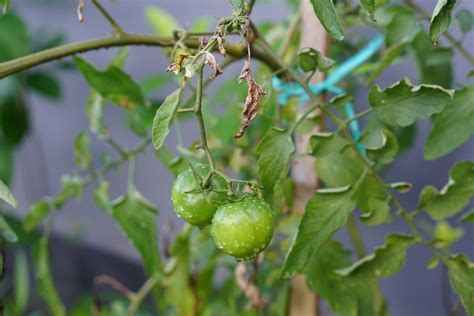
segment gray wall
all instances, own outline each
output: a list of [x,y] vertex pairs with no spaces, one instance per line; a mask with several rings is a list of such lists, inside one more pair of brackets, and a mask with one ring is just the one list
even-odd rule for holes
[[[20,213],[25,214],[28,205],[42,196],[58,192],[60,175],[74,171],[71,145],[76,134],[88,126],[83,106],[88,94],[88,87],[80,75],[72,72],[62,74],[64,93],[62,100],[57,104],[35,95],[28,95],[32,116],[33,132],[20,149],[17,157],[16,176],[13,189],[20,201]],[[440,270],[426,271],[425,265],[430,257],[425,249],[417,246],[409,251],[408,262],[400,274],[382,281],[382,289],[389,298],[393,314],[405,316],[442,315]],[[40,32],[62,30],[71,42],[107,35],[111,28],[88,2],[87,4],[84,23],[78,24],[75,11],[76,1],[51,1],[55,4],[45,5],[46,1],[16,0],[14,6],[28,22],[31,29]],[[137,258],[135,253],[111,219],[95,207],[88,197],[88,190],[82,200],[69,203],[54,219],[56,232],[71,237],[80,232],[82,240],[108,252],[112,252],[131,258]],[[434,184],[438,189],[446,183],[449,171],[455,161],[474,159],[474,140],[470,141],[451,154],[436,161],[424,162],[422,152],[423,144],[431,123],[425,120],[420,125],[416,147],[397,161],[387,174],[386,179],[390,181],[401,180],[411,182],[414,186],[412,192],[400,197],[406,206],[412,207],[416,206],[418,193],[425,184]],[[143,17],[142,6],[149,4],[159,5],[174,14],[184,25],[203,15],[218,17],[230,14],[227,2],[222,0],[209,1],[151,1],[123,0],[113,4],[103,1],[112,14],[120,21],[126,30],[133,32],[151,32]],[[150,152],[139,158],[137,174],[137,185],[140,191],[158,207],[161,212],[158,221],[159,228],[171,220],[178,228],[182,223],[175,220],[169,199],[172,178]],[[158,48],[144,48],[132,47],[125,68],[137,81],[162,71],[166,65],[166,61]],[[123,127],[123,113],[110,107],[106,113],[112,136],[125,146],[133,146],[138,140]],[[387,231],[407,231],[404,223],[396,218],[393,226],[383,226],[362,230],[368,249],[381,244]],[[280,1],[267,1],[256,7],[255,16],[258,21],[266,20],[279,21],[285,16],[287,11]],[[414,65],[406,64],[388,69],[378,81],[383,86],[396,82],[407,74],[415,80]],[[126,167],[121,173],[110,176],[111,196],[115,197],[125,191],[126,173]],[[98,66],[104,66],[116,50],[111,49],[88,53],[84,56]],[[465,83],[465,75],[471,67],[456,53],[456,80]],[[459,250],[468,251],[472,258],[474,252],[472,227],[466,226],[466,236],[464,242],[458,246]],[[360,87],[356,103],[360,110],[367,107],[366,88]],[[97,157],[108,148],[100,142],[93,140],[92,145]],[[474,1],[463,1],[462,5],[474,11]],[[435,0],[421,1],[430,10],[435,4]],[[474,40],[471,34],[466,43],[472,52]],[[341,231],[337,236],[347,242],[347,235]],[[195,128],[192,124],[186,127],[192,136]],[[175,142],[173,134],[169,143]]]

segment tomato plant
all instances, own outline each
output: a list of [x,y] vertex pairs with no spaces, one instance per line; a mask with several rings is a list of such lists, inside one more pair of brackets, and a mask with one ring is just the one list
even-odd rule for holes
[[[471,246],[465,247],[473,223],[474,161],[461,150],[472,145],[474,131],[472,25],[471,3],[458,1],[322,0],[282,1],[285,14],[280,21],[259,21],[258,10],[273,10],[277,4],[252,0],[234,0],[211,5],[230,8],[227,15],[216,20],[203,18],[190,25],[157,6],[146,6],[144,18],[154,33],[130,33],[126,22],[115,18],[105,0],[78,1],[71,9],[82,23],[90,23],[89,10],[96,9],[111,27],[103,37],[65,44],[63,39],[31,34],[24,20],[13,12],[16,0],[0,0],[3,11],[0,21],[0,199],[8,211],[0,213],[0,245],[11,247],[15,253],[15,275],[5,278],[7,294],[3,304],[6,315],[22,315],[37,308],[29,297],[29,269],[34,270],[34,293],[44,301],[48,315],[189,315],[317,315],[322,299],[337,315],[389,315],[394,300],[379,281],[397,275],[407,263],[413,263],[413,250],[426,262],[427,274],[412,282],[421,287],[436,272],[446,281],[439,287],[445,299],[432,298],[433,306],[423,306],[425,315],[442,306],[451,315],[473,315],[474,271]],[[55,221],[54,214],[68,208],[71,200],[86,195],[111,218],[137,252],[148,280],[136,291],[111,276],[96,277],[92,294],[71,304],[64,304],[49,256],[49,235]],[[23,218],[13,216],[14,208],[22,207],[10,190],[15,151],[29,133],[28,93],[34,92],[55,100],[61,99],[61,84],[55,73],[72,68],[91,89],[81,100],[89,123],[70,145],[75,169],[61,178],[59,191],[31,204]],[[169,189],[180,232],[169,232],[170,225],[157,224],[159,211],[172,213],[165,202],[151,202],[145,197],[136,178],[137,156],[152,156],[176,178]],[[161,47],[168,67],[140,81],[123,69],[127,59],[138,59],[128,48],[135,45]],[[422,175],[431,160],[450,164],[451,170],[439,167],[447,182],[441,190],[423,181],[412,184],[400,178],[407,151],[428,161],[416,167]],[[127,131],[140,141],[128,147],[110,124],[109,110],[112,106],[123,116]],[[127,165],[128,175],[122,194],[115,198],[109,189],[112,171],[122,171]],[[96,67],[85,53],[106,48],[114,49],[114,55],[105,67]],[[384,232],[384,240],[368,240],[366,233],[377,230]],[[98,286],[108,284],[117,292],[115,296],[105,295]],[[139,60],[148,70],[155,71],[155,60]],[[91,142],[103,142],[109,147],[98,150]],[[417,198],[409,204],[402,194]],[[118,1],[114,8],[125,8]],[[141,10],[139,1],[132,8]]]

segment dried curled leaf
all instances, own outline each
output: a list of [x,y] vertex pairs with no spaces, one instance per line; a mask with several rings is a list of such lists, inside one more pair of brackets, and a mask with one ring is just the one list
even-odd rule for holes
[[224,56],[226,56],[225,44],[225,40],[223,36],[219,34],[216,37],[216,38],[218,45],[219,52]]
[[208,40],[203,36],[201,36],[199,40],[200,45],[200,49],[201,48],[205,47],[208,43]]
[[165,71],[168,72],[172,72],[176,74],[176,76],[179,72],[179,71],[178,67],[176,63],[171,63],[166,69]]
[[77,13],[79,21],[82,22],[84,21],[83,11],[84,9],[84,0],[79,0],[77,8]]
[[212,68],[213,72],[211,76],[210,77],[211,79],[223,73],[223,71],[220,67],[215,58],[214,55],[207,51],[205,53],[206,57],[205,58],[205,63],[209,65]]
[[175,62],[170,64],[166,69],[167,72],[172,72],[176,74],[177,75],[183,68],[184,61],[190,56],[187,54],[180,54],[175,57]]
[[250,56],[245,61],[245,63],[237,82],[242,83],[243,79],[246,78],[248,86],[248,94],[243,109],[241,126],[238,132],[235,136],[235,138],[239,138],[243,135],[250,124],[256,117],[258,112],[258,106],[260,97],[267,94],[256,82],[253,77],[251,73],[250,66]]

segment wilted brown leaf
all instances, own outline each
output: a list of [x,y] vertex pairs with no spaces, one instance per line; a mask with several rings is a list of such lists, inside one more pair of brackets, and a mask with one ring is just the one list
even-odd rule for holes
[[210,77],[211,79],[214,78],[219,75],[222,74],[223,70],[220,67],[215,58],[213,54],[207,51],[205,53],[206,56],[205,61],[206,65],[207,64],[212,68],[213,72]]
[[267,94],[256,82],[253,77],[251,73],[250,64],[250,55],[246,58],[245,63],[237,82],[242,83],[243,79],[246,78],[248,86],[248,94],[244,106],[242,116],[242,120],[240,128],[238,132],[235,136],[235,138],[239,138],[243,135],[250,124],[256,117],[258,113],[258,106],[260,97],[265,96]]
[[84,9],[84,0],[79,0],[77,8],[77,13],[79,21],[82,22],[84,21],[83,11]]

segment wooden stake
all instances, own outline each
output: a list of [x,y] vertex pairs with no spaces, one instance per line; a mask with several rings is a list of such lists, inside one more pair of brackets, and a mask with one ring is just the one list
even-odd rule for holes
[[[303,213],[307,203],[318,186],[318,180],[315,173],[314,162],[314,157],[295,157],[292,168],[292,175],[295,185],[295,197],[292,212]],[[310,47],[314,48],[324,54],[327,52],[328,40],[326,32],[317,19],[314,13],[313,8],[309,0],[301,0],[302,17],[301,28],[301,39],[300,48]],[[305,276],[297,276],[292,281],[289,311],[289,316],[312,316],[318,314],[318,300],[316,295],[307,288]],[[296,153],[306,153],[309,149],[309,138],[312,133],[296,136]],[[317,72],[310,81],[312,83],[318,83],[324,79],[324,74]],[[319,131],[321,127],[317,126],[313,129],[313,133]],[[301,108],[302,111],[314,104],[308,104]]]

